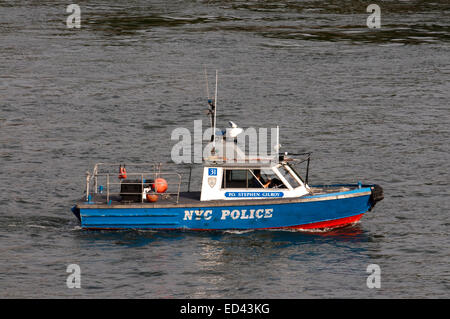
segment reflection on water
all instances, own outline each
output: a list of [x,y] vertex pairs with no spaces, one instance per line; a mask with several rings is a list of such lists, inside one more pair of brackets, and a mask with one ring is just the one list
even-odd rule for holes
[[122,245],[128,247],[142,247],[155,244],[159,242],[197,239],[206,238],[209,240],[221,242],[225,243],[237,240],[242,243],[244,247],[251,246],[255,243],[263,241],[270,242],[277,247],[280,245],[299,245],[307,243],[324,242],[362,242],[370,240],[369,234],[365,233],[361,225],[358,224],[327,231],[309,231],[287,230],[248,230],[244,231],[238,230],[212,231],[169,230],[125,230],[119,231],[97,230],[99,231],[77,229],[79,240],[89,246],[90,244],[97,245],[99,241],[112,245]]
[[[228,296],[244,297],[249,296],[263,297],[274,283],[278,287],[291,287],[284,291],[283,295],[294,297],[315,281],[310,272],[321,272],[325,280],[330,280],[330,275],[344,265],[347,271],[353,269],[350,276],[363,283],[363,272],[369,257],[364,245],[371,239],[359,224],[325,233],[305,233],[297,231],[208,231],[204,232],[186,231],[91,231],[78,230],[76,237],[87,260],[98,258],[98,254],[108,256],[102,258],[102,273],[128,278],[127,284],[139,287],[146,282],[160,282],[161,286],[157,285],[157,289],[145,290],[145,296],[156,297],[178,296],[186,298],[186,290],[192,298],[221,298]],[[295,286],[291,285],[292,276],[303,279]],[[124,262],[128,263],[130,268],[119,268],[115,266]],[[95,289],[95,286],[87,285],[86,290]],[[139,279],[142,284],[132,283]],[[176,282],[171,278],[180,278]],[[120,249],[126,249],[121,254]]]

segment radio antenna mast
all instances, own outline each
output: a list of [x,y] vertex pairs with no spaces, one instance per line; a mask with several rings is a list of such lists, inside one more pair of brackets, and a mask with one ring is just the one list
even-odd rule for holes
[[218,80],[218,70],[216,70],[216,80],[215,95],[213,99],[210,99],[209,95],[208,78],[206,68],[204,71],[206,86],[206,91],[208,99],[208,103],[209,107],[208,112],[207,112],[210,118],[210,121],[211,127],[213,131],[211,135],[211,141],[213,145],[211,152],[213,154],[215,154],[215,150],[216,124],[216,108],[217,102]]
[[207,98],[209,101],[209,93],[208,80],[206,68],[204,70],[205,79],[206,87],[206,92]]
[[213,112],[214,110],[213,129],[213,144],[212,153],[215,154],[215,146],[216,128],[216,113],[217,101],[218,83],[218,70],[216,70],[216,82],[215,93],[215,97],[213,103],[214,107]]

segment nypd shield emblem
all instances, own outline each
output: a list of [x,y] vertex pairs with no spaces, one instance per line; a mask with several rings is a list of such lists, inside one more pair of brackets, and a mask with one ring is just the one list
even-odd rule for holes
[[215,186],[216,182],[216,177],[208,177],[208,183],[211,188],[213,188]]

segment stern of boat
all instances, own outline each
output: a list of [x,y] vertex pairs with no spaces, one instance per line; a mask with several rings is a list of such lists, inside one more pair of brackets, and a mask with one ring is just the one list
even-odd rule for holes
[[71,210],[75,216],[76,216],[80,223],[81,221],[80,210],[77,205],[76,205],[72,207]]

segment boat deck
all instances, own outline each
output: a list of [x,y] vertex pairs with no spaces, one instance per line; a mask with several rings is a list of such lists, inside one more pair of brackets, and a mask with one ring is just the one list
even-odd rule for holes
[[[109,196],[109,205],[107,202],[107,198],[106,194],[91,194],[91,202],[86,202],[84,198],[78,202],[78,207],[91,208],[95,207],[102,208],[137,208],[135,207],[152,208],[179,207],[205,207],[222,206],[226,202],[227,206],[248,205],[250,199],[228,200],[222,200],[200,201],[200,191],[193,192],[179,192],[178,203],[176,195],[159,194],[158,202],[149,202],[145,201],[141,202],[123,201],[120,196]],[[354,185],[330,185],[310,186],[312,193],[298,198],[277,198],[255,199],[251,200],[252,204],[258,205],[295,202],[313,200],[315,195],[324,195],[336,193],[344,193],[358,188],[360,186],[356,184]],[[364,189],[373,185],[363,185]]]

